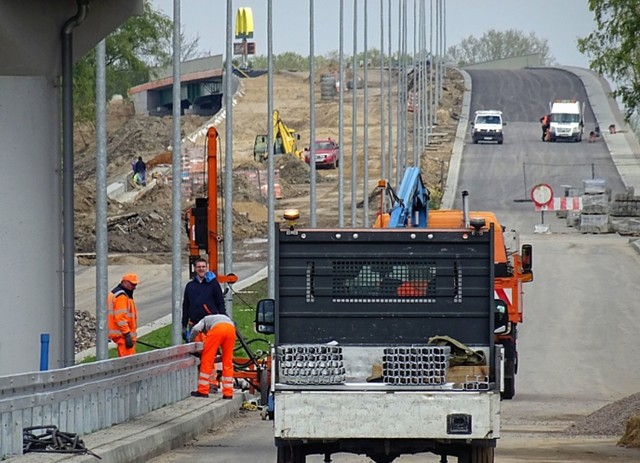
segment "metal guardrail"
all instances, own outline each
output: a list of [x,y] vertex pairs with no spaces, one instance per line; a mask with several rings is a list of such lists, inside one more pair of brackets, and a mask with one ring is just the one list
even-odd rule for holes
[[202,345],[190,343],[127,357],[106,360],[55,370],[25,373],[0,377],[0,459],[11,456],[22,455],[23,443],[23,429],[33,426],[57,426],[61,431],[82,435],[98,431],[187,398],[197,381],[198,361],[192,354],[198,351]]

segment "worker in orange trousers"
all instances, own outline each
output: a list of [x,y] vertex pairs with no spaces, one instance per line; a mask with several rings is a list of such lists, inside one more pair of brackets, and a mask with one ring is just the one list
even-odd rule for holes
[[189,339],[192,343],[201,332],[206,334],[201,359],[197,390],[190,394],[195,397],[209,397],[210,387],[210,378],[214,368],[215,358],[220,347],[222,351],[222,373],[221,382],[223,399],[233,399],[233,356],[236,340],[236,328],[234,323],[227,315],[215,314],[206,316],[192,328]]
[[120,284],[110,291],[108,295],[108,337],[116,344],[117,348],[118,356],[121,357],[135,354],[135,346],[137,339],[137,309],[133,297],[134,291],[139,283],[138,275],[132,273],[128,273],[123,276]]

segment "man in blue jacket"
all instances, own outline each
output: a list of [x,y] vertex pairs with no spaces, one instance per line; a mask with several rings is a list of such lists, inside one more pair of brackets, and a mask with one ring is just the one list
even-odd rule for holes
[[[208,315],[221,314],[226,314],[224,296],[220,285],[214,273],[209,271],[207,261],[203,258],[199,258],[194,262],[196,274],[192,280],[187,283],[184,293],[182,309],[182,334],[183,340],[187,341],[187,329],[196,324],[203,318]],[[201,341],[199,338],[195,341]]]

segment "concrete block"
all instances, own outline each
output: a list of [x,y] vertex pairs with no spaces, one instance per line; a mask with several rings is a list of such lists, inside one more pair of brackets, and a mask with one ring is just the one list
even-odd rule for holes
[[125,193],[126,189],[125,183],[121,182],[116,182],[109,185],[108,184],[107,191],[107,197],[110,199],[116,199],[120,196]]
[[586,194],[582,195],[582,201],[583,205],[582,212],[586,214],[606,214],[608,211],[608,197],[606,193],[595,193],[593,194]]
[[632,247],[636,250],[636,252],[640,253],[640,239],[633,239],[635,240],[630,240],[630,243]]
[[640,236],[640,218],[626,217],[610,217],[610,222],[611,230],[622,235],[631,235]]
[[609,233],[610,231],[609,218],[607,214],[581,214],[578,229],[583,233]]
[[606,191],[606,181],[603,179],[590,179],[586,180],[583,180],[584,190],[584,194],[603,193]]
[[611,203],[609,212],[612,216],[627,217],[640,217],[640,200],[616,200]]

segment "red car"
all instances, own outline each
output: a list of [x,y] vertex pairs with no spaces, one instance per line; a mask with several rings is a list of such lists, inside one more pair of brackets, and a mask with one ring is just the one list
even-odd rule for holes
[[[329,138],[327,139],[316,140],[314,144],[316,163],[316,167],[330,167],[334,169],[339,166],[340,158],[340,148],[338,143]],[[305,161],[308,165],[310,162],[310,149],[305,149]]]

